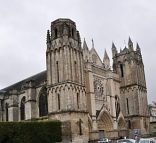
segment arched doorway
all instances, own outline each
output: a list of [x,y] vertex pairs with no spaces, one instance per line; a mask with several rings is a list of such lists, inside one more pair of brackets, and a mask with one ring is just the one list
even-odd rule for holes
[[21,120],[25,120],[25,98],[24,96],[21,100],[20,109],[20,114]]
[[43,87],[40,92],[39,97],[39,115],[40,117],[45,116],[48,114],[48,107],[47,94],[47,88],[45,87]]
[[109,137],[110,136],[109,132],[113,130],[113,121],[111,117],[107,111],[101,111],[101,112],[98,117],[98,122],[97,120],[99,133],[99,138]]
[[111,117],[106,111],[102,111],[99,115],[98,120],[98,128],[99,130],[110,131],[113,129],[113,122]]

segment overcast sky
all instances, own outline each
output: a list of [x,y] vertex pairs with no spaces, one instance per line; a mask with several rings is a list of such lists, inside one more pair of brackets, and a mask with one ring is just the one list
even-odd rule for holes
[[147,83],[148,97],[149,103],[156,100],[156,88],[155,84],[156,78],[155,72],[156,72],[156,32],[156,0],[4,0],[0,0],[0,89],[33,75],[46,69],[46,58],[45,54],[46,48],[46,32],[50,27],[50,22],[59,18],[69,18],[76,22],[77,28],[80,33],[82,41],[85,38],[89,47],[91,48],[91,40],[93,37],[95,47],[101,58],[103,58],[105,48],[112,59],[111,48],[112,40],[118,49],[123,48],[127,44],[129,35],[130,36],[135,46],[138,41],[142,52],[145,69]]

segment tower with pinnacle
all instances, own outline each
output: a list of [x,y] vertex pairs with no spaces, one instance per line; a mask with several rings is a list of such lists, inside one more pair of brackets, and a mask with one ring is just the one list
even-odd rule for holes
[[149,133],[148,132],[148,127],[149,129],[148,123],[147,94],[146,82],[145,77],[144,66],[143,62],[140,48],[137,42],[136,46],[136,50],[134,50],[134,46],[132,41],[130,37],[129,39],[128,43],[128,47],[126,47],[118,53],[117,49],[114,44],[113,42],[112,46],[113,64],[113,71],[119,75],[121,83],[120,84],[120,90],[121,108],[127,123],[127,128],[132,129],[140,129],[143,134]]
[[88,140],[88,114],[86,104],[86,98],[84,82],[83,58],[81,44],[80,37],[79,33],[76,28],[76,24],[72,20],[68,19],[59,19],[51,22],[51,31],[48,30],[47,35],[47,50],[46,54],[47,68],[47,78],[48,100],[48,111],[50,119],[55,119],[63,121],[68,121],[70,125],[71,135],[71,140],[74,141],[79,137],[84,140]]

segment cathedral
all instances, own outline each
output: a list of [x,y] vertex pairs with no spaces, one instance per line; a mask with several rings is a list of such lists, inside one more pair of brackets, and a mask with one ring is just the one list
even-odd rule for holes
[[141,49],[137,43],[135,48],[132,41],[129,37],[128,45],[122,50],[118,51],[114,43],[112,43],[112,52],[113,64],[111,69],[109,56],[105,50],[103,60],[100,59],[93,44],[92,48],[88,47],[85,39],[82,46],[79,32],[76,27],[76,23],[69,19],[61,19],[61,18],[52,22],[50,28],[47,32],[47,49],[45,53],[46,57],[46,70],[0,90],[0,121],[21,121],[37,119],[40,120],[60,120],[63,124],[63,135],[69,136],[71,142],[75,142],[80,143],[105,137],[110,138],[118,138],[122,136],[129,136],[133,134],[133,130],[139,131],[141,135],[146,135],[149,131],[149,121],[147,101],[147,92],[144,68],[141,52]]

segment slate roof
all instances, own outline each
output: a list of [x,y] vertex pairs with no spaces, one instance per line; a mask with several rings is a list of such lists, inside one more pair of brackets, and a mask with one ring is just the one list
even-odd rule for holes
[[20,91],[22,87],[22,85],[23,85],[28,81],[32,81],[30,80],[35,81],[35,86],[37,86],[41,84],[42,82],[46,81],[47,75],[46,76],[46,71],[47,70],[43,71],[37,74],[23,80],[12,85],[0,90],[1,93],[6,92],[7,92],[14,89],[18,91]]

